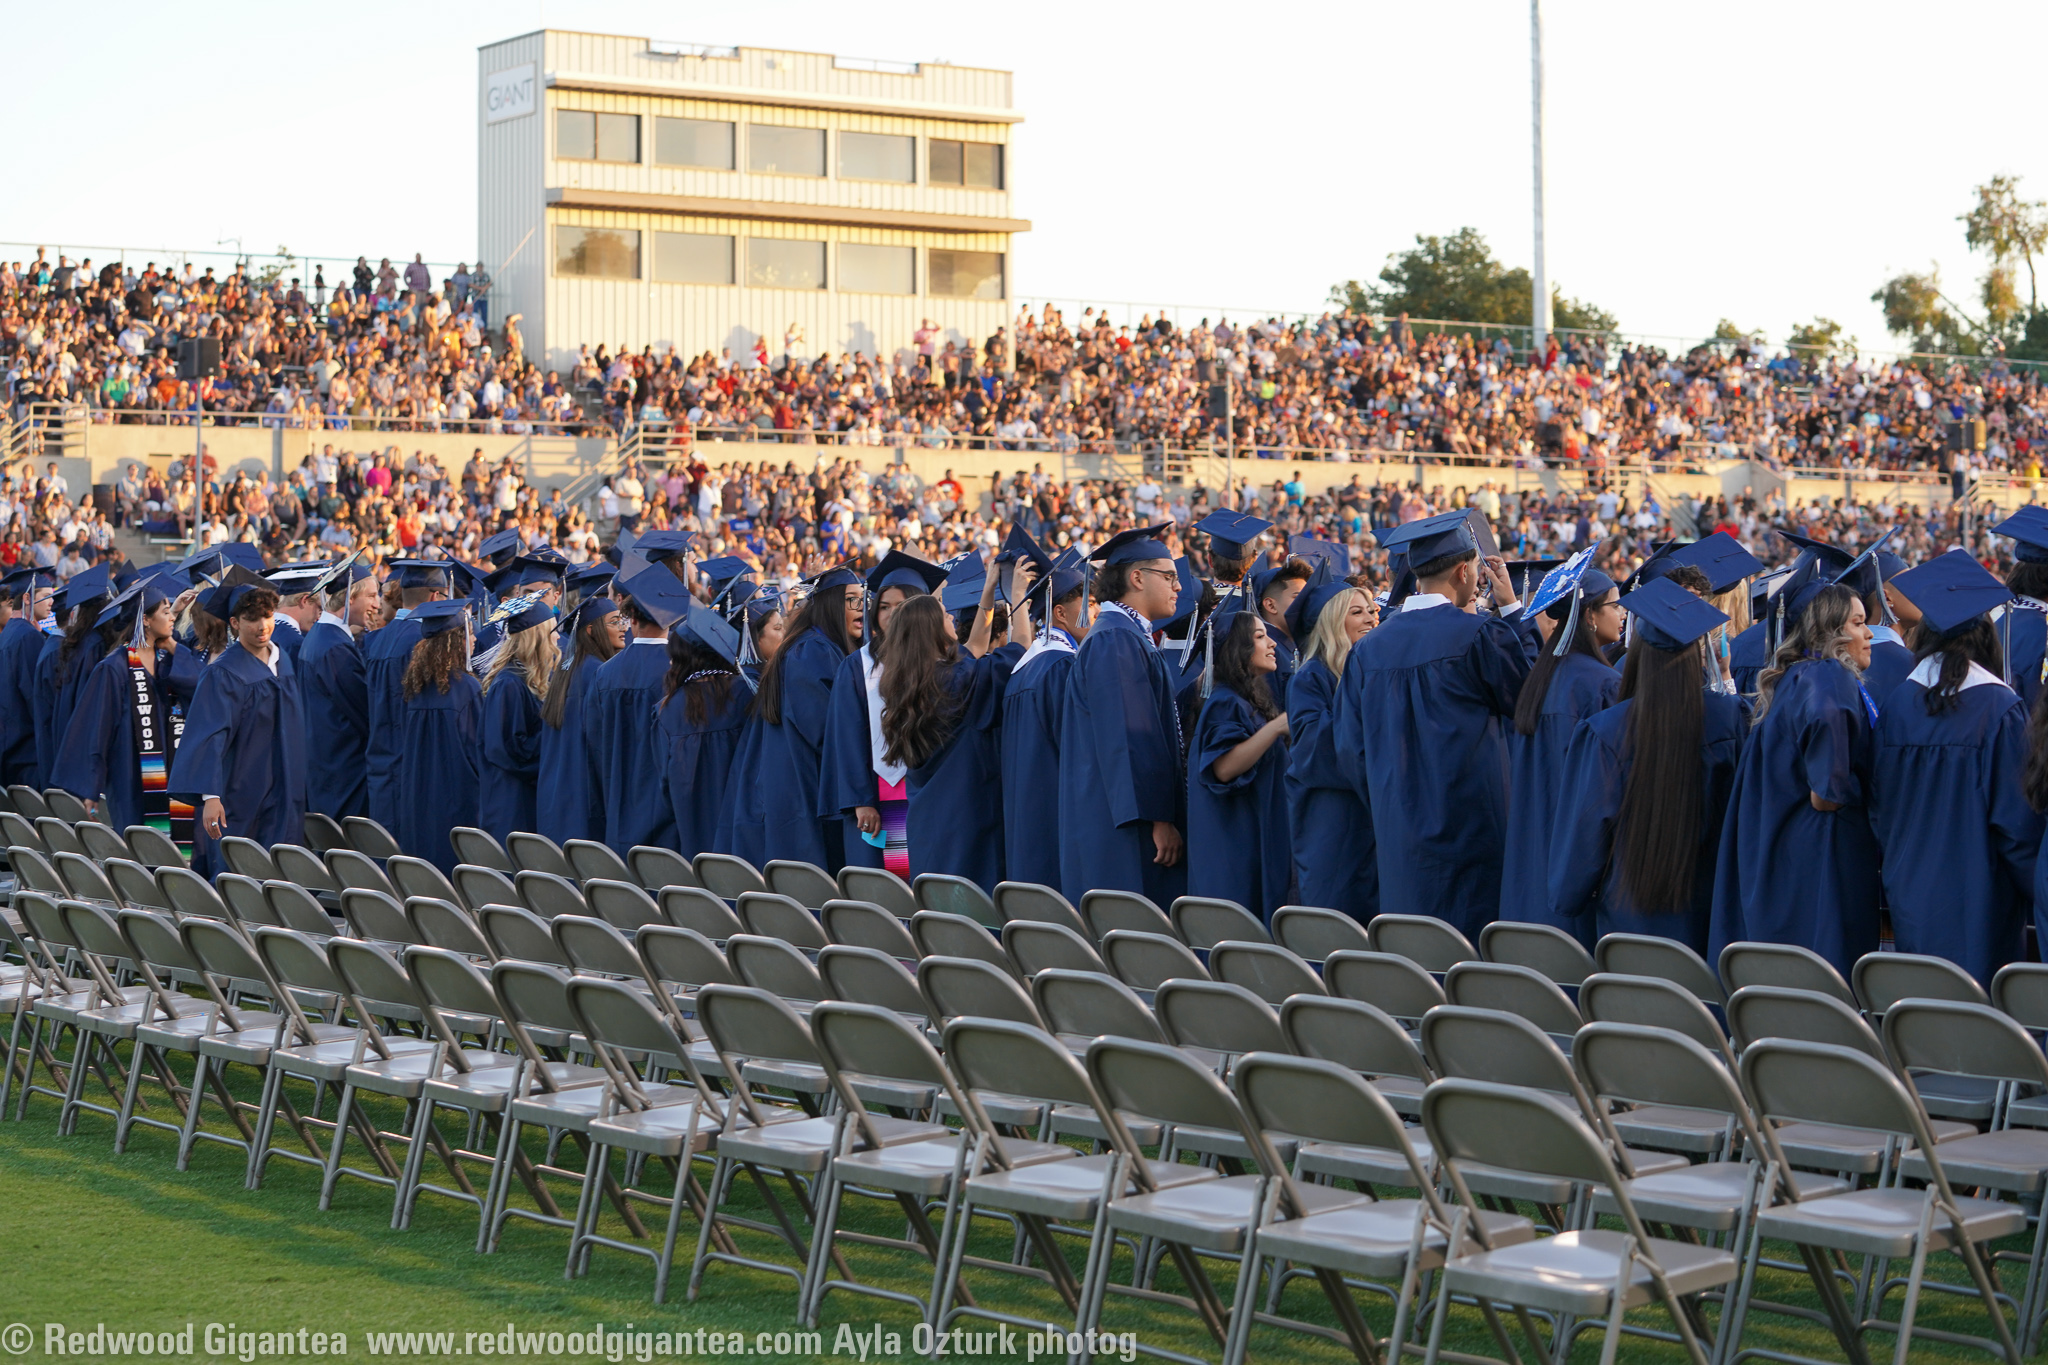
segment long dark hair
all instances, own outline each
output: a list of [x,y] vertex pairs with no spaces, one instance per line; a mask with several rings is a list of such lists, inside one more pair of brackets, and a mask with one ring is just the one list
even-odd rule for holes
[[[1554,635],[1541,649],[1537,660],[1519,693],[1513,721],[1516,732],[1525,737],[1536,734],[1550,686],[1563,661],[1556,651],[1556,639]],[[1604,664],[1605,658],[1599,646],[1590,617],[1591,600],[1582,603],[1570,642],[1566,649],[1567,654],[1582,654]],[[1545,609],[1545,614],[1557,623],[1556,629],[1562,631],[1570,617],[1571,601],[1570,597]]]
[[1263,623],[1254,613],[1246,611],[1235,614],[1217,644],[1214,665],[1216,682],[1235,692],[1249,704],[1262,721],[1270,721],[1280,713],[1265,676],[1255,671],[1252,665],[1256,629]]
[[445,696],[451,689],[453,677],[468,664],[469,644],[467,633],[458,622],[457,627],[421,638],[413,647],[402,680],[403,695],[408,699],[415,698],[431,687]]
[[1844,636],[1853,608],[1860,600],[1847,586],[1832,584],[1819,590],[1779,648],[1771,664],[1760,674],[1751,727],[1761,724],[1772,702],[1776,686],[1788,668],[1806,658],[1832,659],[1855,675],[1860,672],[1850,660]]
[[[54,677],[60,687],[70,678],[74,658],[80,649],[85,647],[86,638],[94,633],[98,613],[105,599],[95,598],[80,604],[73,609],[65,628],[56,658]],[[97,662],[96,656],[88,664]]]
[[1955,709],[1972,662],[2002,677],[2004,668],[2003,656],[1996,629],[1987,616],[1979,616],[1957,631],[1943,635],[1923,626],[1916,655],[1916,662],[1938,657],[1941,661],[1936,685],[1927,691],[1926,706],[1929,715],[1939,715]]
[[[729,701],[736,674],[730,661],[695,638],[673,630],[666,639],[670,666],[664,681],[663,707],[667,706],[680,691],[684,699],[684,717],[691,725],[701,725],[713,714],[724,709]],[[713,674],[690,681],[696,674]]]
[[816,591],[809,597],[789,628],[781,646],[763,670],[755,700],[755,712],[764,722],[780,725],[782,718],[781,697],[784,663],[799,640],[810,633],[822,634],[838,648],[842,656],[853,651],[845,623],[846,597],[851,587],[837,586]]
[[945,610],[937,598],[921,594],[896,607],[880,652],[881,731],[887,759],[915,768],[925,764],[944,747],[959,725],[961,702],[948,685],[948,677],[959,656],[956,643],[947,636]]
[[1701,741],[1704,711],[1704,656],[1698,644],[1675,651],[1659,650],[1638,634],[1629,647],[1617,699],[1633,702],[1623,726],[1623,751],[1630,761],[1614,843],[1614,857],[1624,894],[1639,908],[1649,913],[1678,913],[1691,909],[1702,822]]
[[574,655],[568,665],[557,669],[549,680],[547,695],[541,710],[542,720],[552,728],[559,729],[563,723],[567,701],[578,673],[589,660],[595,659],[594,666],[607,660],[616,652],[601,618],[593,617],[575,631]]

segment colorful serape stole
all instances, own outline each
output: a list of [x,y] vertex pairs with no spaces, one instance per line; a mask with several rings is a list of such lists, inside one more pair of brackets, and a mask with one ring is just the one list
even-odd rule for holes
[[891,784],[877,777],[879,809],[886,844],[884,850],[884,867],[906,881],[911,879],[907,834],[907,781]]
[[168,790],[168,770],[185,722],[179,708],[163,706],[151,674],[143,665],[140,649],[131,647],[126,650],[131,679],[136,750],[138,754],[143,803],[143,823],[167,836],[189,857],[193,835],[194,809],[189,803],[173,800]]

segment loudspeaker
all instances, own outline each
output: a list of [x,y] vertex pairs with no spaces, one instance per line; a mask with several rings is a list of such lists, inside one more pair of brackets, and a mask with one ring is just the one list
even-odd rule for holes
[[1986,447],[1986,424],[1983,418],[1968,418],[1947,423],[1947,449],[1951,451],[1983,451]]
[[219,376],[221,369],[221,351],[219,338],[202,337],[180,341],[178,353],[178,378],[187,381]]
[[1208,391],[1205,411],[1207,416],[1218,419],[1227,418],[1231,414],[1230,387],[1227,382],[1211,384]]

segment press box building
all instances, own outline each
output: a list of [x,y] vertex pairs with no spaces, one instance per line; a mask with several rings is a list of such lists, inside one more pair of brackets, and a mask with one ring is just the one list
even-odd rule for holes
[[582,345],[677,347],[685,355],[728,348],[743,363],[760,338],[779,356],[792,323],[803,331],[802,355],[847,351],[890,356],[907,347],[924,317],[954,340],[979,344],[1010,320],[1010,240],[1030,225],[1013,217],[1011,73],[930,63],[897,64],[787,51],[671,44],[633,37],[544,30],[485,46],[479,52],[479,251],[494,280],[491,322],[518,312],[527,351],[566,373]]

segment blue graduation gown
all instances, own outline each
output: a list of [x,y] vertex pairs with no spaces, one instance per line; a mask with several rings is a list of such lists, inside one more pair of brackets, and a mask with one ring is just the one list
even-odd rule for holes
[[1286,788],[1295,877],[1302,904],[1337,910],[1365,923],[1379,912],[1377,849],[1371,810],[1351,783],[1336,751],[1332,711],[1340,679],[1318,658],[1309,658],[1298,668],[1290,684],[1288,710],[1290,725]]
[[1898,638],[1896,632],[1882,626],[1873,626],[1873,638],[1870,667],[1864,671],[1862,682],[1882,712],[1889,699],[1915,666],[1914,654]]
[[[107,800],[98,818],[118,831],[144,821],[140,761],[135,738],[135,707],[127,651],[120,648],[92,668],[82,688],[50,783],[84,800]],[[204,668],[191,650],[182,647],[173,651],[156,651],[154,689],[160,706],[177,705],[189,713]]]
[[874,767],[873,742],[866,686],[868,655],[865,646],[846,655],[837,668],[827,705],[821,750],[817,816],[829,828],[838,828],[845,865],[880,868],[884,865],[884,851],[861,838],[855,809],[878,804],[878,777]]
[[705,851],[724,851],[719,841],[722,822],[729,838],[732,818],[729,790],[734,760],[752,707],[753,689],[735,677],[725,704],[710,711],[703,722],[694,724],[687,719],[687,686],[710,687],[710,682],[686,685],[660,707],[658,725],[663,757],[662,784],[675,827],[677,850],[689,859]]
[[1068,675],[1059,744],[1058,817],[1062,891],[1072,903],[1092,889],[1118,889],[1145,895],[1163,908],[1183,892],[1187,876],[1185,855],[1173,868],[1157,865],[1151,825],[1163,821],[1185,830],[1182,752],[1172,670],[1140,625],[1122,610],[1106,605],[1076,654]]
[[[60,699],[60,686],[56,677],[56,656],[61,644],[61,635],[45,635],[36,655],[32,696],[38,773],[45,777],[54,770],[58,748],[62,738],[57,717]],[[38,788],[46,784],[39,781]]]
[[1499,918],[1506,920],[1543,923],[1574,933],[1575,925],[1554,920],[1549,913],[1549,855],[1558,802],[1563,790],[1567,750],[1581,721],[1612,706],[1621,679],[1618,673],[1604,662],[1575,651],[1558,660],[1533,736],[1523,736],[1510,724],[1505,727],[1511,763],[1507,834],[1504,849]]
[[591,784],[591,768],[584,727],[585,704],[601,663],[588,656],[569,681],[559,727],[542,722],[538,743],[537,791],[541,794],[536,815],[537,831],[560,846],[571,839],[599,840],[603,835],[603,809]]
[[2024,798],[2028,713],[2013,690],[1996,681],[1969,685],[1960,692],[1952,709],[1936,716],[1926,711],[1930,688],[1909,680],[1893,692],[1881,715],[1870,801],[1871,822],[1884,852],[1883,879],[1897,951],[1941,956],[1955,962],[1988,987],[1997,969],[2024,956],[2024,926],[2035,899],[2036,869],[2044,822]]
[[2022,597],[1998,617],[1997,625],[2008,674],[2014,687],[2030,714],[2042,691],[2044,660],[2048,660],[2048,607]]
[[757,722],[751,746],[742,745],[746,780],[752,783],[753,798],[742,825],[736,824],[733,837],[734,852],[759,867],[776,858],[809,862],[835,873],[842,866],[840,821],[825,822],[818,816],[822,753],[831,693],[845,655],[829,637],[810,631],[786,648],[781,660],[781,721],[776,724]]
[[271,642],[277,646],[297,665],[306,635],[294,621],[279,614],[275,620]]
[[1000,728],[1004,693],[1013,669],[1024,653],[1024,645],[1011,643],[975,659],[964,652],[943,677],[959,706],[958,723],[951,736],[923,765],[908,769],[907,833],[912,874],[939,873],[969,878],[990,893],[1004,878],[1003,781]]
[[1546,922],[1572,933],[1590,950],[1604,934],[1616,932],[1662,936],[1683,942],[1704,955],[1707,951],[1716,866],[1726,814],[1749,723],[1747,704],[1737,697],[1707,688],[1704,693],[1700,752],[1702,800],[1691,909],[1683,913],[1645,912],[1624,894],[1612,848],[1633,761],[1624,740],[1633,701],[1621,701],[1578,725],[1566,757],[1548,861]]
[[665,637],[651,641],[633,640],[600,667],[585,701],[583,720],[592,790],[604,813],[604,842],[623,858],[638,844],[674,849],[677,842],[674,815],[662,786],[665,755],[656,731],[657,716],[669,663]]
[[506,668],[494,680],[483,696],[481,725],[483,741],[478,808],[479,826],[503,844],[511,832],[536,832],[540,734],[545,727],[541,719],[541,704],[517,668]]
[[[365,636],[362,646],[369,724],[364,766],[368,815],[395,835],[401,794],[397,789],[408,706],[403,693],[403,677],[413,649],[422,637],[419,621],[403,617]],[[425,858],[434,855],[407,849]]]
[[368,813],[366,754],[370,722],[367,677],[362,649],[347,628],[321,620],[307,633],[294,662],[300,683],[306,728],[308,810],[339,819]]
[[1734,637],[1729,643],[1730,675],[1738,694],[1752,698],[1757,694],[1759,676],[1770,663],[1765,622],[1757,622]]
[[44,785],[37,746],[36,711],[37,698],[36,665],[45,636],[26,617],[14,616],[0,631],[0,786],[22,784],[41,789]]
[[1059,733],[1068,676],[1075,657],[1072,649],[1046,648],[1013,671],[1004,692],[1001,741],[1001,767],[1010,799],[1003,801],[1005,875],[1010,880],[1057,887],[1061,884],[1057,795],[1059,783]]
[[[1867,805],[1876,745],[1873,725],[1854,674],[1833,660],[1802,660],[1791,665],[1777,682],[1773,702],[1745,745],[1718,856],[1709,961],[1715,961],[1728,942],[1754,940],[1803,946],[1823,956],[1847,977],[1856,959],[1878,947],[1879,851]],[[1811,806],[1810,793],[1842,807],[1826,813]]]
[[1508,762],[1505,730],[1531,663],[1513,623],[1496,616],[1467,613],[1447,603],[1395,613],[1355,645],[1347,661],[1334,708],[1336,753],[1353,766],[1355,787],[1373,809],[1383,913],[1428,914],[1446,920],[1473,939],[1497,916],[1506,821]]
[[[196,819],[204,796],[218,796],[223,805],[226,834],[247,837],[265,846],[302,840],[305,805],[304,727],[298,681],[290,659],[279,654],[277,672],[233,642],[201,672],[169,776],[169,792],[194,804]],[[222,870],[214,842],[205,839],[194,844],[194,869],[209,877]]]
[[458,865],[449,834],[455,826],[477,826],[480,818],[480,784],[482,773],[482,696],[479,681],[465,668],[451,675],[450,690],[445,694],[432,687],[405,701],[399,722],[401,751],[393,782],[395,822],[387,827],[407,853],[431,861],[447,875]]
[[1268,689],[1275,703],[1283,711],[1287,710],[1290,686],[1299,666],[1299,654],[1296,646],[1285,631],[1267,622],[1267,631],[1275,646],[1276,671],[1268,677]]
[[1216,686],[1201,711],[1188,758],[1187,854],[1189,894],[1232,900],[1269,923],[1275,910],[1290,902],[1293,883],[1292,843],[1289,833],[1285,776],[1288,765],[1288,740],[1279,737],[1249,770],[1226,782],[1215,775],[1214,764],[1264,725],[1248,701],[1229,687]]

